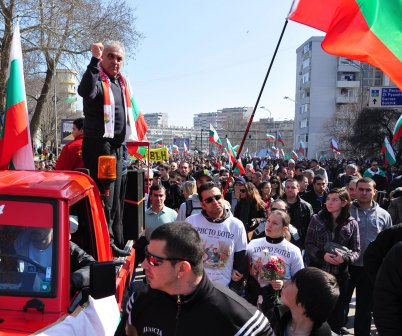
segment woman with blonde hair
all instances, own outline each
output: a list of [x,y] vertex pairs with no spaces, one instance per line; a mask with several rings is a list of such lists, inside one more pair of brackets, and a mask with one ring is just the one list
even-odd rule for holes
[[185,200],[189,200],[187,199],[192,195],[197,193],[196,183],[193,181],[185,181],[182,186],[182,190]]

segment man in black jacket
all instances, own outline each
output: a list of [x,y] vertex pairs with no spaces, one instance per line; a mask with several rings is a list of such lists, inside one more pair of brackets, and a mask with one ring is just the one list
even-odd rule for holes
[[201,240],[196,230],[190,225],[184,222],[174,222],[159,227],[152,233],[150,243],[146,251],[146,257],[142,265],[148,278],[149,284],[140,289],[132,295],[127,304],[128,322],[126,330],[128,335],[190,335],[194,336],[249,335],[274,335],[267,318],[253,306],[228,289],[211,283],[203,271],[203,258],[204,252]]
[[374,289],[373,300],[373,309],[374,319],[379,335],[394,336],[398,336],[402,335],[402,321],[401,317],[402,309],[402,265],[401,261],[402,255],[402,242],[398,242],[388,253],[378,273]]
[[[89,170],[100,191],[104,196],[106,220],[107,218],[112,251],[115,256],[127,256],[126,252],[122,250],[124,243],[122,219],[119,213],[121,209],[120,200],[120,193],[123,165],[123,143],[127,140],[134,140],[133,129],[134,121],[129,122],[131,105],[128,84],[121,75],[120,71],[125,54],[123,45],[116,41],[105,43],[94,43],[91,48],[92,57],[78,88],[79,95],[83,97],[83,110],[85,118],[84,129],[84,137],[82,147],[82,154],[85,167]],[[116,179],[108,188],[97,178],[98,168],[98,157],[102,155],[112,155],[116,157]],[[104,191],[109,188],[109,195]]]
[[310,220],[313,215],[313,209],[309,203],[301,199],[299,195],[299,191],[300,191],[298,182],[294,179],[288,179],[285,183],[285,193],[284,200],[287,204],[288,208],[288,213],[291,219],[291,224],[296,227],[299,233],[300,237],[297,245],[301,248],[304,248],[304,243],[308,227]]
[[322,210],[326,201],[326,198],[328,193],[326,189],[327,185],[327,183],[324,178],[324,177],[320,175],[316,175],[313,180],[313,189],[301,195],[301,198],[307,202],[312,206],[314,214],[316,214],[321,210]]

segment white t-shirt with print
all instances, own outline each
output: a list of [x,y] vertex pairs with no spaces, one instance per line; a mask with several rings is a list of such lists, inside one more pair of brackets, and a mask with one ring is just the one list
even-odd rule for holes
[[[274,244],[267,241],[265,237],[256,239],[250,241],[247,247],[247,253],[251,267],[254,267],[258,270],[269,261],[271,257],[276,256],[282,258],[285,264],[285,272],[284,279],[287,280],[291,278],[296,272],[304,267],[302,256],[299,248],[285,239],[284,239],[279,243]],[[264,275],[263,271],[258,271],[256,278],[262,288],[268,285],[268,280]]]
[[234,252],[245,251],[247,246],[247,238],[245,229],[243,223],[238,219],[231,215],[221,223],[214,223],[210,222],[200,213],[187,217],[186,222],[190,223],[198,232],[203,242],[204,255],[203,258],[205,271],[208,277],[212,282],[219,283],[225,286],[229,285],[233,268],[234,256]]

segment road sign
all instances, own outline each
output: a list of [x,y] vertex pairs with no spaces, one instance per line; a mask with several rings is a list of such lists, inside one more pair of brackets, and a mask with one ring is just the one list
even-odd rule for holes
[[402,92],[399,88],[395,87],[370,87],[369,107],[389,107],[393,108],[402,107]]

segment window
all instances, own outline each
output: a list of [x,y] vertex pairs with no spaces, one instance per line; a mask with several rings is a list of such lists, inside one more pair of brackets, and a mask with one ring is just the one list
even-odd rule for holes
[[303,46],[303,54],[304,54],[308,53],[311,49],[311,42],[307,43]]
[[304,75],[303,73],[302,79],[302,83],[304,84],[309,82],[309,73],[305,73]]
[[0,201],[0,206],[9,215],[0,217],[0,295],[13,296],[52,297],[56,295],[58,247],[58,226],[54,224],[58,219],[58,208],[56,200],[46,199],[30,199],[22,197],[11,197],[3,196]]
[[308,127],[308,120],[309,119],[305,118],[301,120],[300,123],[300,128],[304,128]]
[[302,69],[304,69],[310,66],[310,58],[307,58],[307,59],[303,61],[302,65]]

